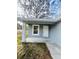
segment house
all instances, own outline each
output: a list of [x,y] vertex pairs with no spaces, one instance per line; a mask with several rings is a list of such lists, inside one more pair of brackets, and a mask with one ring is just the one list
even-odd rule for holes
[[[39,43],[46,43],[47,46],[50,52],[51,56],[55,59],[61,59],[61,19],[60,18],[56,19],[31,19],[19,18],[18,16],[18,21],[22,21],[23,22],[22,31],[22,42],[26,42]],[[26,24],[30,25],[29,26],[28,33],[28,38],[26,38]]]
[[[60,43],[61,39],[60,41],[61,37],[60,39],[61,35],[60,33],[61,31],[60,30],[61,26],[60,28],[61,24],[61,19],[60,18],[56,19],[37,19],[27,18],[29,19],[22,18],[18,18],[19,20],[23,22],[22,33],[22,42],[50,42],[48,43],[57,42],[59,45]],[[27,23],[29,27],[28,33],[28,37],[27,40],[25,36],[26,30],[26,25]]]

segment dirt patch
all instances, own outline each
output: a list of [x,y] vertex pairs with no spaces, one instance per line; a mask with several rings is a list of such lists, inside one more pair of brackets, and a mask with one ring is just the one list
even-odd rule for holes
[[45,43],[22,43],[22,45],[18,45],[17,48],[17,59],[54,59],[52,58],[51,57],[47,47]]

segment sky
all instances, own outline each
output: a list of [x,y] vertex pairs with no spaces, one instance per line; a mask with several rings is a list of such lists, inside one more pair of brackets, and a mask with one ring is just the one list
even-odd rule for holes
[[50,3],[50,11],[53,17],[54,15],[56,17],[61,15],[61,9],[60,11],[61,7],[61,1],[59,0],[51,0]]
[[[49,4],[50,4],[49,10],[51,14],[51,18],[52,17],[56,18],[61,16],[61,0],[49,0]],[[24,15],[24,14],[21,8],[19,7],[17,7],[17,14],[21,16]],[[19,4],[18,3],[18,5],[19,5]]]

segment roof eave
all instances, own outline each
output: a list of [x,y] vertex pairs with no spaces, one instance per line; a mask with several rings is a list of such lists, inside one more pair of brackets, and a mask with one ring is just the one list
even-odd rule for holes
[[23,18],[18,18],[17,17],[18,21],[24,22],[28,24],[52,24],[57,22],[61,20],[62,19],[39,19],[35,18],[37,19],[33,18],[25,18],[27,19]]

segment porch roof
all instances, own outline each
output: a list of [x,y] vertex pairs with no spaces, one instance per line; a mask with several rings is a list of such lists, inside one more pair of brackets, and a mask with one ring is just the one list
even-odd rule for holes
[[54,24],[56,22],[60,21],[60,17],[59,19],[41,19],[29,18],[24,19],[26,18],[18,18],[20,17],[17,18],[19,22],[20,21],[24,22],[28,24]]

